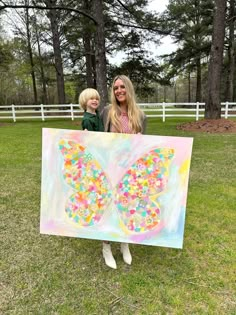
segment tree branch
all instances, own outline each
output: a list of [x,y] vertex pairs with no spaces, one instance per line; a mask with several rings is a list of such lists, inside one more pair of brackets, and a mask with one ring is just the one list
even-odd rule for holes
[[133,28],[143,29],[144,30],[148,30],[153,32],[157,32],[162,35],[170,35],[171,31],[167,30],[169,31],[165,31],[157,29],[156,29],[149,27],[145,27],[137,25],[131,24],[126,24],[118,22],[116,22],[117,25]]
[[123,4],[120,0],[117,0],[118,3],[127,11],[133,16],[135,17],[132,11],[131,10],[130,11],[128,7]]
[[[151,28],[153,27],[147,27],[149,26],[146,27],[137,25],[133,25],[129,24],[130,25],[122,24],[119,23],[119,25],[129,27],[137,28],[151,31],[155,32],[159,32],[157,33],[164,35],[169,35],[170,33],[170,31],[166,31],[155,29]],[[127,11],[135,18],[136,22],[137,23],[142,22],[140,23],[144,22],[143,19],[137,22],[138,19],[137,18],[134,13],[134,12],[131,11],[122,1],[118,0],[116,1]]]
[[8,8],[12,8],[16,9],[23,8],[33,9],[46,10],[62,10],[69,11],[84,15],[85,16],[94,22],[95,25],[99,24],[98,23],[96,19],[91,15],[82,10],[75,9],[73,8],[58,6],[46,7],[35,5],[15,5],[5,4],[2,0],[1,3],[4,4],[0,6],[0,11]]

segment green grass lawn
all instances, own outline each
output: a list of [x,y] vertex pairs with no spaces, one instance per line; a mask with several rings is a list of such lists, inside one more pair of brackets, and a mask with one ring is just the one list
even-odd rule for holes
[[0,251],[0,314],[66,314],[70,315],[117,314],[121,315],[156,314],[236,314],[235,266],[236,258],[235,250],[236,194],[236,136],[232,134],[205,134],[185,132],[176,130],[176,124],[187,120],[168,119],[164,124],[161,119],[149,118],[147,134],[175,136],[187,136],[194,137],[193,153],[192,157],[185,229],[184,246],[183,250],[139,245],[131,245],[133,260],[132,266],[125,265],[122,260],[118,244],[114,242],[113,251],[118,266],[117,270],[108,269],[102,258],[100,241],[55,236],[39,235],[40,207],[41,161],[41,133],[43,127],[67,129],[79,129],[76,124],[68,120],[26,122],[22,121],[0,125],[0,208],[1,212],[0,229],[1,246]]

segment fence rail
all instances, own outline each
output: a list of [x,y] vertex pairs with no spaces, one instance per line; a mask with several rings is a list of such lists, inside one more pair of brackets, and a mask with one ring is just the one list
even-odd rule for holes
[[[77,118],[81,118],[83,114],[83,110],[81,110],[78,104],[63,104],[43,105],[45,104],[37,105],[13,105],[0,106],[0,120],[5,119],[10,119],[15,122],[19,119],[39,119],[43,121],[47,119],[61,118],[65,118],[73,120]],[[139,105],[145,112],[147,117],[161,117],[164,123],[167,117],[194,117],[196,121],[200,118],[204,117],[205,103],[168,103],[162,102],[164,103],[139,103]],[[223,102],[221,105],[222,118],[223,117],[227,119],[232,117],[236,117],[236,103],[230,102]]]

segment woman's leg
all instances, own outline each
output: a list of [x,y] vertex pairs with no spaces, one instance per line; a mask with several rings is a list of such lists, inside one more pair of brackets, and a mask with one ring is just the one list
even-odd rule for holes
[[107,241],[103,241],[103,248],[102,250],[103,256],[105,260],[106,265],[110,267],[110,268],[117,269],[116,261],[115,260],[112,254],[111,247],[110,243]]
[[121,253],[123,254],[123,258],[124,262],[130,265],[131,265],[132,259],[132,258],[129,248],[129,244],[127,243],[121,243]]

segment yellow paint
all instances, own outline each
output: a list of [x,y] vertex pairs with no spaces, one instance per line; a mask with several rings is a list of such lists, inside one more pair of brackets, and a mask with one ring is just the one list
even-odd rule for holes
[[190,159],[188,159],[184,161],[181,166],[179,170],[179,173],[183,182],[185,182],[188,172],[190,165]]

